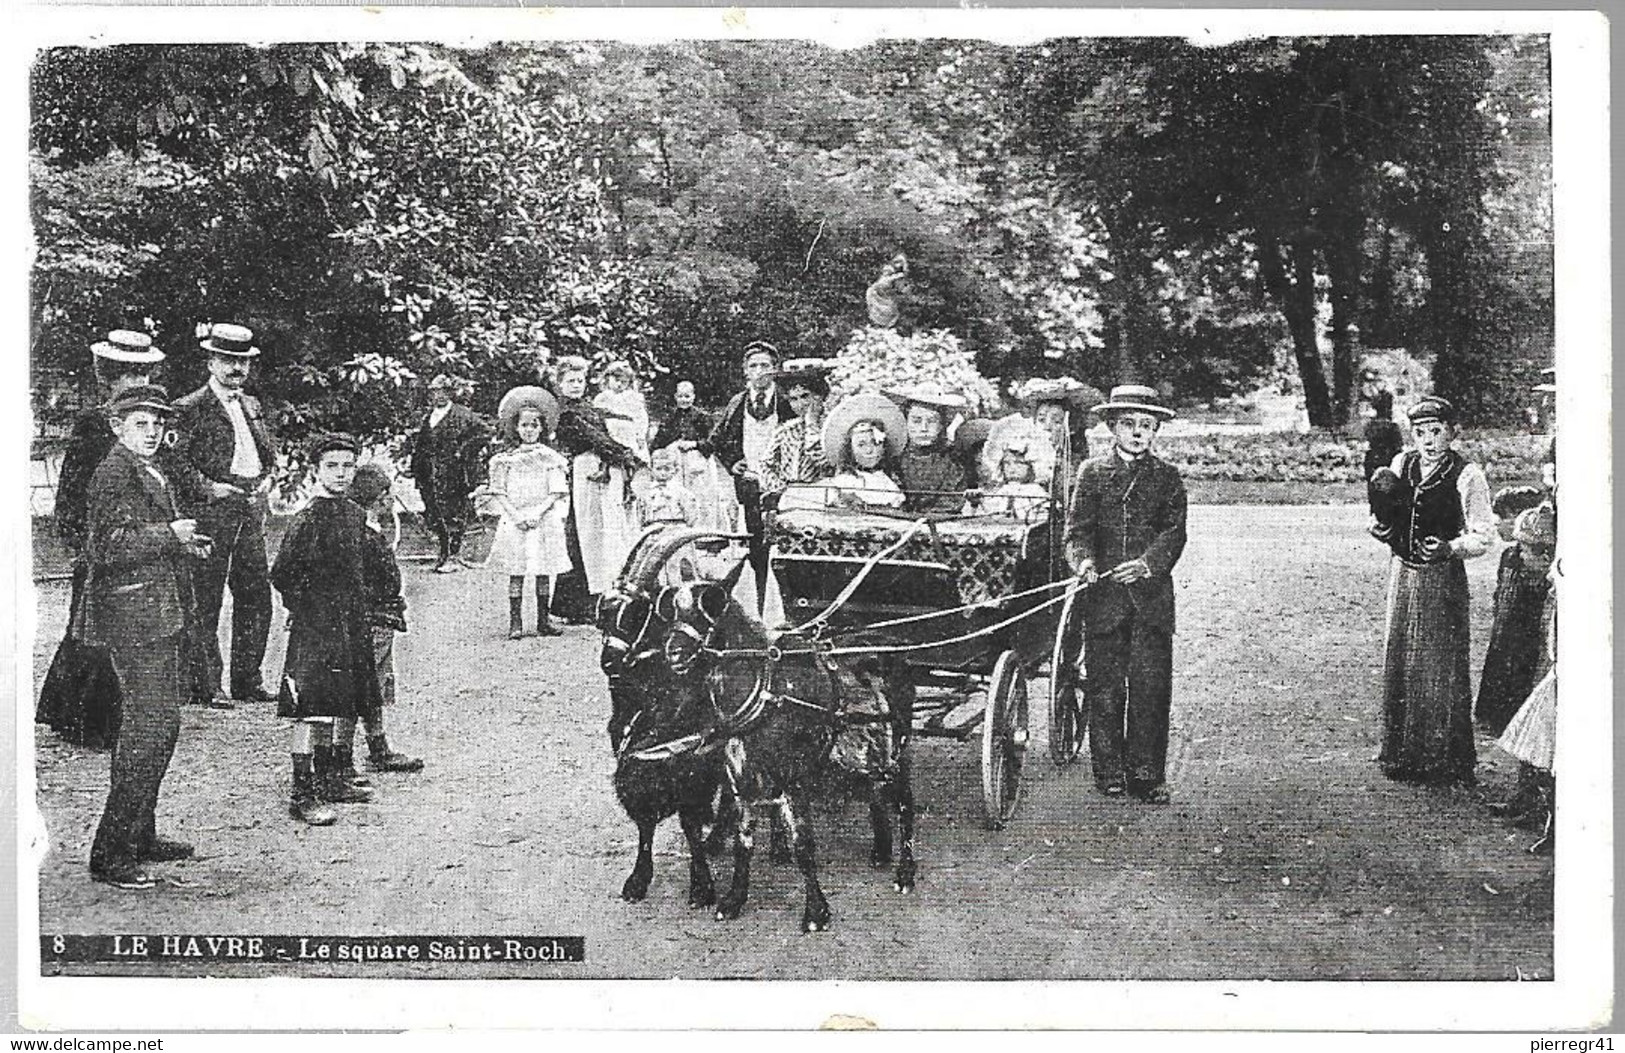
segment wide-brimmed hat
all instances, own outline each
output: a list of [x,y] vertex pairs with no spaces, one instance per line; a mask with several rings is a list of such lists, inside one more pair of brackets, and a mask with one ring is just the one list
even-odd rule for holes
[[1027,379],[1016,388],[1013,396],[1019,401],[1025,403],[1076,401],[1088,387],[1070,375],[1060,377],[1036,377]]
[[128,330],[113,330],[108,333],[105,340],[93,344],[91,350],[95,357],[119,363],[139,365],[154,365],[163,361],[166,357],[162,351],[153,346],[152,338],[147,333]]
[[1451,424],[1455,421],[1456,412],[1452,403],[1442,397],[1430,395],[1423,398],[1407,409],[1407,417],[1412,425],[1435,421]]
[[941,411],[945,419],[955,413],[964,411],[968,406],[968,400],[962,395],[947,390],[939,382],[926,381],[904,388],[885,391],[888,396],[902,403],[906,407],[913,404],[921,404]]
[[1491,503],[1492,512],[1499,518],[1515,517],[1525,511],[1538,506],[1546,500],[1546,491],[1540,487],[1525,485],[1504,487],[1496,492]]
[[1112,387],[1108,400],[1092,407],[1093,412],[1107,414],[1118,412],[1144,412],[1168,420],[1175,416],[1175,411],[1163,403],[1161,393],[1149,386],[1129,384]]
[[524,385],[509,389],[499,402],[498,415],[504,437],[512,441],[517,441],[517,424],[520,413],[527,408],[537,410],[542,416],[544,437],[553,435],[560,414],[556,398],[544,388],[534,385]]
[[1514,522],[1512,533],[1513,539],[1521,543],[1556,546],[1556,522],[1555,511],[1550,504],[1545,503],[1520,513]]
[[1053,475],[1056,459],[1056,452],[1047,430],[1029,418],[1018,414],[1004,417],[993,421],[981,454],[981,466],[984,480],[988,486],[995,486],[999,483],[1002,460],[1006,453],[1014,453],[1028,461],[1033,467],[1035,483],[1047,484]]
[[334,431],[318,435],[311,440],[307,448],[308,459],[312,465],[317,464],[325,453],[336,451],[347,451],[359,456],[361,447],[357,439],[349,433]]
[[169,404],[167,390],[160,385],[142,384],[125,388],[108,403],[108,413],[121,417],[136,410],[146,409],[160,415],[167,415],[173,412],[173,407]]
[[824,379],[834,370],[836,363],[831,359],[819,357],[801,357],[783,360],[775,374],[775,380],[783,386],[803,379]]
[[211,353],[238,358],[252,358],[260,355],[260,349],[253,345],[254,334],[248,327],[229,323],[217,323],[210,326],[206,337],[200,341],[201,348]]
[[906,422],[902,412],[893,401],[879,394],[864,392],[851,395],[841,401],[826,417],[821,436],[826,463],[838,468],[844,466],[849,458],[848,435],[859,422],[870,421],[877,423],[884,432],[887,459],[895,458],[901,453],[906,441]]

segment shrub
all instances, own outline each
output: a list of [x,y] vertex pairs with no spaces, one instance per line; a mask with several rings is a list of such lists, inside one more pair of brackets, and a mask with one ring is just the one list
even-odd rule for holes
[[[1282,433],[1225,434],[1163,437],[1157,443],[1157,453],[1180,470],[1185,479],[1242,482],[1362,483],[1365,442],[1357,437],[1338,437],[1326,432]],[[1538,478],[1547,438],[1539,435],[1466,432],[1458,439],[1457,449],[1467,458],[1483,467],[1493,486]]]

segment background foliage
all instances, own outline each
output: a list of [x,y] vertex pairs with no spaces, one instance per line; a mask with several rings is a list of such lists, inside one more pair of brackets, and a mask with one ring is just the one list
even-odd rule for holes
[[289,439],[336,421],[380,440],[400,436],[421,408],[420,385],[438,371],[471,378],[480,410],[560,353],[631,357],[661,395],[682,375],[716,401],[737,383],[738,353],[749,340],[769,339],[788,354],[833,354],[865,323],[863,290],[896,251],[912,261],[904,332],[949,331],[989,377],[1066,372],[1101,387],[1131,379],[1161,384],[1186,403],[1283,383],[1300,387],[1315,424],[1340,428],[1357,409],[1357,365],[1369,350],[1398,348],[1433,363],[1435,385],[1482,424],[1511,421],[1552,352],[1549,94],[1545,42],[1530,38],[1347,38],[1250,40],[1214,48],[1175,39],[1069,39],[1018,49],[961,41],[890,42],[842,51],[801,43],[678,42],[654,48],[589,43],[465,49],[404,45],[140,46],[45,51],[32,69],[31,184],[37,245],[31,341],[38,413],[47,422],[83,394],[88,344],[108,328],[146,325],[171,354],[167,381],[182,390],[202,380],[196,325],[230,319],[254,327],[267,354],[257,384]]

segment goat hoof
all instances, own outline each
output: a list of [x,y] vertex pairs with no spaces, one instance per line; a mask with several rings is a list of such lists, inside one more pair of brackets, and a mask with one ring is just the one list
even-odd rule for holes
[[715,913],[716,920],[721,921],[736,920],[742,911],[742,904],[732,903],[725,900],[718,907]]
[[830,916],[827,910],[821,913],[803,919],[803,931],[807,933],[815,933],[827,930],[830,926]]
[[621,891],[621,898],[628,902],[640,902],[646,897],[648,886],[648,881],[633,877],[626,881]]
[[709,888],[691,890],[689,898],[689,905],[694,908],[713,906],[717,900],[714,890]]
[[877,846],[872,850],[870,860],[871,866],[876,867],[882,867],[889,866],[893,861],[893,853],[889,846],[882,848]]

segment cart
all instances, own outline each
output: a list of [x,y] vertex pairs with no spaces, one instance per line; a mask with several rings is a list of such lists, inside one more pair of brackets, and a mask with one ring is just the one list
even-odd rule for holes
[[831,508],[782,511],[767,516],[771,566],[789,625],[837,639],[843,651],[868,650],[888,660],[890,686],[912,694],[915,734],[967,741],[979,737],[985,818],[990,828],[1000,829],[1017,811],[1029,738],[1029,706],[1035,697],[1048,699],[1050,753],[1058,766],[1074,762],[1082,748],[1084,723],[1081,711],[1081,605],[1062,552],[1063,504],[1052,499],[1048,517],[1030,524],[993,516],[916,519],[906,514]]

